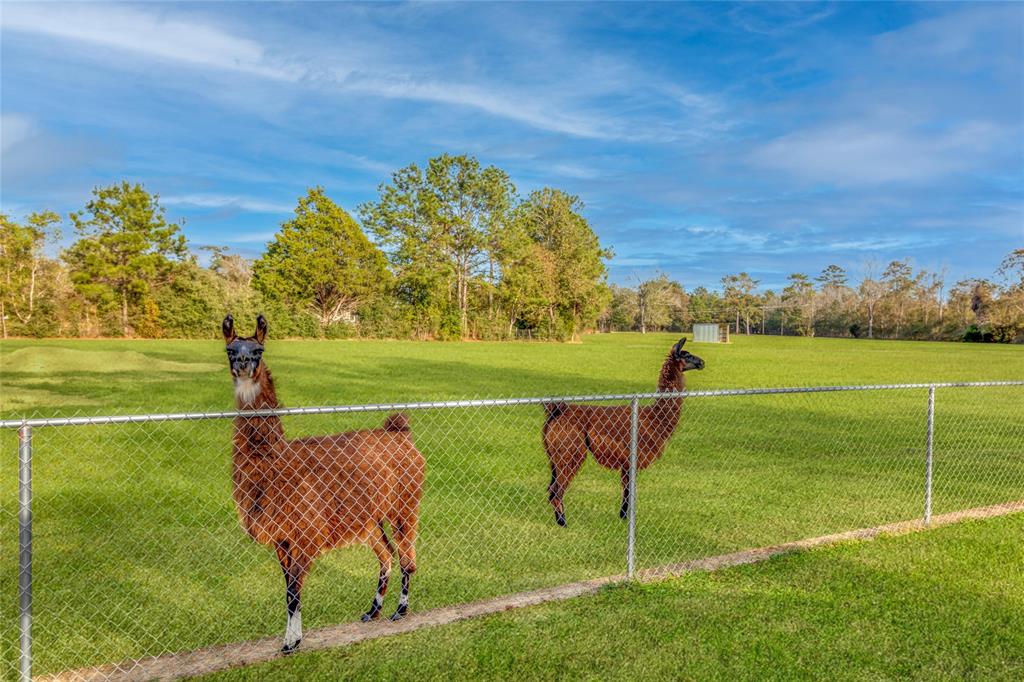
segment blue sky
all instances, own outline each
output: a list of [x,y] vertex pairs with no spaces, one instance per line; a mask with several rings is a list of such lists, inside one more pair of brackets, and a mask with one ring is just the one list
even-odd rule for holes
[[129,177],[160,193],[171,217],[183,219],[192,245],[221,244],[256,256],[308,185],[318,184],[353,213],[395,169],[444,152],[469,153],[509,171],[521,195],[548,184],[579,195],[602,242],[615,250],[610,279],[621,284],[662,271],[689,287],[717,284],[723,274],[747,269],[767,287],[779,288],[790,271],[814,274],[835,261],[859,278],[866,262],[911,257],[917,267],[947,268],[950,282],[970,275],[991,276],[1003,255],[1024,245],[1024,5],[972,3],[704,4],[331,4],[327,3],[27,4],[5,2],[1,7],[2,210],[16,216],[45,207],[65,212],[82,207],[93,187]]

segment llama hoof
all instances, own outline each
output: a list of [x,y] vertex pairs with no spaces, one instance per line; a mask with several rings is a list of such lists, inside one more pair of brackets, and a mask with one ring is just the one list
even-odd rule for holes
[[360,620],[363,622],[370,622],[379,618],[380,616],[380,611],[378,610],[363,613]]
[[281,654],[287,655],[295,652],[298,648],[301,642],[301,638],[292,644],[284,644],[281,650]]
[[555,514],[555,520],[558,525],[562,527],[566,527],[566,520],[564,514],[557,512]]
[[400,606],[395,613],[390,616],[390,620],[393,622],[398,621],[404,618],[407,613],[407,609]]

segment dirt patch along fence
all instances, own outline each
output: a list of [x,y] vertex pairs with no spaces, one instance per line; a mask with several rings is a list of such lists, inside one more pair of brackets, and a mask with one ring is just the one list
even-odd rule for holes
[[[1023,382],[817,387],[471,400],[294,408],[273,411],[24,418],[0,422],[0,451],[18,455],[0,458],[0,554],[8,559],[0,570],[0,670],[8,677],[90,670],[125,674],[153,657],[283,634],[284,584],[273,551],[251,541],[240,527],[232,498],[231,447],[235,418],[280,417],[289,438],[379,427],[390,412],[405,411],[427,464],[420,520],[418,571],[412,578],[410,606],[414,613],[618,575],[641,577],[701,559],[909,520],[926,523],[935,515],[1024,499]],[[303,592],[302,612],[309,630],[357,620],[374,595],[378,561],[366,547],[333,550],[316,561]],[[581,451],[587,458],[561,494],[565,526],[557,525],[551,497],[551,460],[564,473]],[[616,408],[607,417],[573,411],[577,404]],[[612,472],[594,463],[594,455],[616,466]],[[555,440],[565,452],[548,460]],[[396,600],[399,580],[394,580],[387,601]]]

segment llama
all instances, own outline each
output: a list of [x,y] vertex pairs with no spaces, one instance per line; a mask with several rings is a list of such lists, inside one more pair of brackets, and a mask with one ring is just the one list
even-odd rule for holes
[[[628,512],[628,501],[631,419],[630,406],[589,406],[561,402],[545,404],[546,420],[543,429],[543,440],[551,471],[551,482],[548,489],[549,501],[554,509],[556,524],[566,526],[563,499],[568,488],[584,461],[588,450],[602,467],[619,471],[623,492],[619,517],[626,519]],[[682,397],[658,397],[652,405],[639,408],[637,451],[637,470],[645,469],[662,455],[666,444],[676,428],[682,407]],[[684,337],[673,346],[661,369],[657,392],[679,392],[685,389],[685,371],[704,368],[704,360],[683,350]]]
[[[402,574],[401,596],[392,620],[400,619],[408,613],[410,578],[416,570],[416,543],[419,509],[424,473],[424,459],[412,441],[407,415],[396,413],[388,416],[382,428],[354,431],[333,435],[286,439],[278,416],[236,417],[234,421],[233,455],[233,495],[242,527],[256,541],[275,550],[285,577],[287,619],[282,652],[293,653],[302,639],[300,600],[303,583],[316,557],[332,548],[358,543],[371,546],[379,562],[377,590],[369,611],[362,615],[363,622],[378,619],[386,593],[395,549],[384,528],[385,521],[391,526]],[[258,316],[255,336],[242,338],[235,334],[233,318],[229,314],[223,321],[222,329],[239,411],[271,409],[279,406],[271,373],[262,357],[268,328],[265,317]]]

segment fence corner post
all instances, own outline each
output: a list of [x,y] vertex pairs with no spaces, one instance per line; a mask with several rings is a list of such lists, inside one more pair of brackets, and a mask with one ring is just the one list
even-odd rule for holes
[[19,476],[18,480],[19,498],[18,524],[19,560],[18,587],[19,591],[19,679],[23,682],[31,682],[32,660],[32,476],[32,427],[26,424],[18,430],[19,451],[18,466]]
[[933,463],[934,433],[935,399],[935,386],[929,386],[927,422],[926,451],[925,482],[924,519],[924,525],[929,526],[931,521],[932,507]]
[[628,527],[627,550],[627,578],[633,579],[635,570],[636,509],[638,443],[639,411],[639,398],[634,396],[630,404],[630,445],[627,500],[628,498]]

